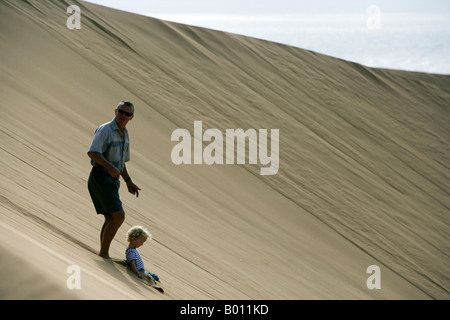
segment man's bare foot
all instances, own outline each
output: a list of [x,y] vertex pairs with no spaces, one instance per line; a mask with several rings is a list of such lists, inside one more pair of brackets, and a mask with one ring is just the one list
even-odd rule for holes
[[111,259],[109,255],[110,254],[105,254],[99,253],[99,256],[105,259]]

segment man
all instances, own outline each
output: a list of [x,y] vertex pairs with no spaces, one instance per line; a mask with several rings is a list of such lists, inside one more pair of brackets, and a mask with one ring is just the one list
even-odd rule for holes
[[105,219],[100,235],[100,250],[99,255],[105,258],[109,258],[109,247],[118,229],[124,221],[125,215],[119,195],[120,175],[124,179],[129,192],[138,197],[140,188],[132,182],[126,167],[125,162],[130,161],[129,141],[128,132],[126,128],[127,123],[134,118],[134,105],[128,101],[121,101],[115,110],[115,118],[110,122],[104,124],[97,128],[91,145],[88,154],[91,160],[92,168],[88,182],[88,189],[95,207],[97,214],[103,214]]

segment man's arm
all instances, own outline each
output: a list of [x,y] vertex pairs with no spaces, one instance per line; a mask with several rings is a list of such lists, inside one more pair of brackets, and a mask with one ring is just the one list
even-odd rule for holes
[[125,181],[127,185],[128,191],[137,197],[139,196],[139,190],[141,190],[138,186],[133,183],[130,177],[125,164],[124,164],[122,172],[122,176]]
[[97,152],[90,151],[87,153],[90,158],[95,162],[107,169],[110,175],[114,178],[118,179],[120,175],[120,171],[105,158],[101,153]]

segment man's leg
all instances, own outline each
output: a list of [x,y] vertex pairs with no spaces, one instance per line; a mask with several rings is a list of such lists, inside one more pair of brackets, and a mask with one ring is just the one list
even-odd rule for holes
[[100,251],[98,255],[104,258],[109,258],[109,248],[112,241],[117,231],[120,227],[124,220],[125,216],[124,211],[118,211],[117,212],[113,212],[110,216],[104,215],[105,219],[100,235],[100,242],[101,246]]

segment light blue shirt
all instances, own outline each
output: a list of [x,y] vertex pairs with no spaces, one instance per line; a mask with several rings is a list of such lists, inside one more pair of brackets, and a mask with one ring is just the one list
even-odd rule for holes
[[135,260],[136,269],[139,271],[144,271],[144,263],[137,249],[135,248],[127,248],[126,253],[126,258],[128,263],[129,263],[133,260]]
[[[100,153],[122,173],[124,164],[130,160],[130,146],[128,132],[125,127],[121,135],[121,133],[114,119],[112,121],[104,124],[97,128],[91,145],[88,152],[96,152]],[[92,159],[90,163],[94,166],[95,163]]]

